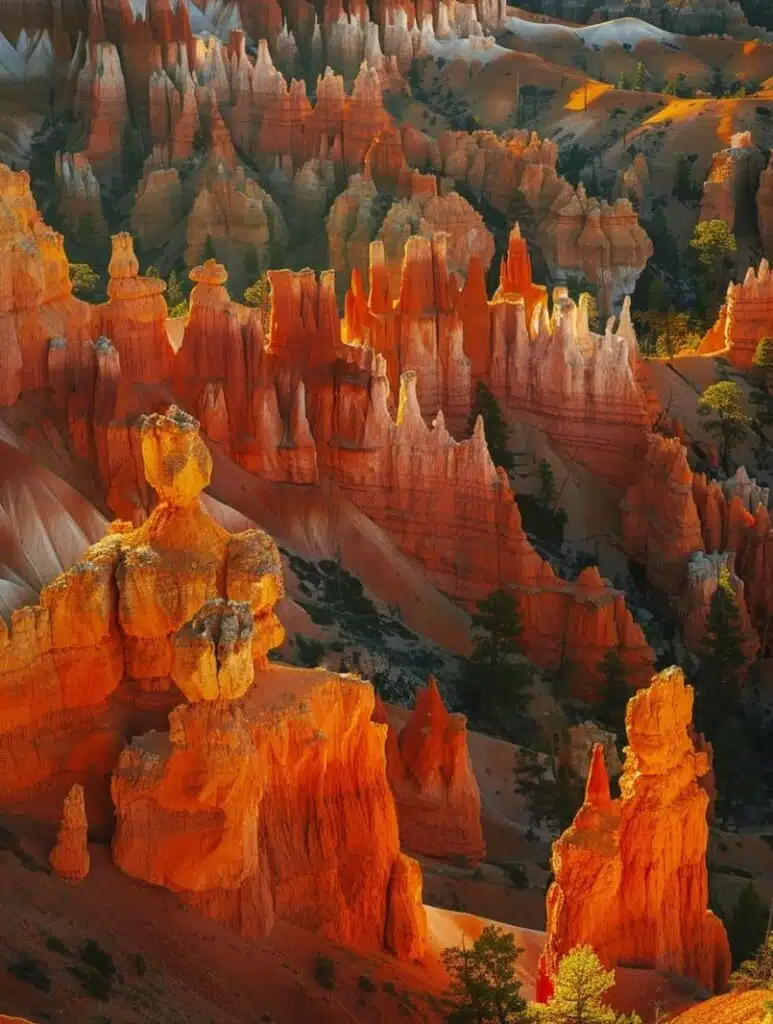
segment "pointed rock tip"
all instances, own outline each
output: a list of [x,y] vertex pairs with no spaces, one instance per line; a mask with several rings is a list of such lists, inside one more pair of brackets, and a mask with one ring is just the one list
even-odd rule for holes
[[603,743],[596,743],[593,747],[585,790],[585,804],[599,808],[608,807],[611,802],[610,785],[605,760]]

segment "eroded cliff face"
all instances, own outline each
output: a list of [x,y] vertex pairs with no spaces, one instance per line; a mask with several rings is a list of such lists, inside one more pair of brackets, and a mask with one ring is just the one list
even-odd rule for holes
[[548,941],[540,963],[539,996],[546,1001],[561,957],[577,944],[590,944],[607,967],[630,964],[672,971],[695,980],[711,993],[724,990],[730,971],[730,952],[723,923],[709,911],[706,860],[708,795],[698,782],[708,769],[707,754],[697,751],[690,733],[694,693],[679,669],[671,668],[655,677],[651,685],[630,699],[625,722],[629,742],[620,782],[621,797],[612,801],[601,747],[596,748],[589,772],[585,800],[572,825],[553,845],[554,880],[547,897]]
[[[74,454],[97,465],[109,506],[139,528],[154,505],[145,477],[138,415],[153,409],[170,384],[182,405],[198,414],[208,438],[249,471],[277,481],[313,485],[326,478],[395,538],[401,549],[423,565],[435,583],[469,607],[498,586],[512,586],[519,592],[527,651],[540,664],[559,669],[569,659],[577,666],[577,691],[594,695],[600,659],[611,646],[620,652],[634,687],[649,679],[653,656],[620,595],[590,571],[571,584],[559,579],[528,543],[508,480],[492,466],[481,427],[468,441],[455,441],[468,416],[473,373],[579,459],[612,482],[628,478],[634,452],[645,446],[649,412],[636,380],[635,342],[626,313],[618,334],[594,335],[587,329],[587,306],[576,306],[559,290],[549,316],[544,289],[533,284],[524,239],[514,230],[494,300],[486,298],[480,259],[471,260],[471,273],[462,293],[448,267],[445,235],[409,238],[397,296],[393,297],[379,242],[372,246],[369,295],[355,272],[343,324],[338,320],[333,273],[270,271],[271,315],[267,325],[262,313],[229,300],[226,270],[212,259],[190,273],[195,283],[180,345],[174,354],[167,336],[162,282],[140,276],[130,236],[114,237],[108,303],[97,308],[75,303],[75,309],[106,334],[74,348],[68,335],[48,344],[47,361],[37,386],[50,386],[55,406],[66,415]],[[39,222],[25,179],[11,175],[7,181],[21,193],[27,220],[14,221],[19,236]]]
[[482,834],[480,792],[472,767],[467,746],[466,721],[462,714],[448,714],[434,678],[430,677],[427,687],[417,690],[413,712],[399,734],[389,725],[385,709],[377,696],[374,720],[387,726],[386,755],[388,779],[396,800],[401,843],[406,850],[434,857],[462,857],[477,862],[485,856],[485,845]]

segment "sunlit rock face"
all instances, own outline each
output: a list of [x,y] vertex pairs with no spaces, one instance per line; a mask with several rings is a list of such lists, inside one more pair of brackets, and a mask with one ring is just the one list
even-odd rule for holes
[[568,830],[553,844],[554,880],[547,897],[548,941],[539,965],[538,996],[544,1001],[549,998],[560,958],[578,944],[590,944],[606,966],[638,965],[671,971],[694,980],[711,993],[725,989],[730,970],[730,951],[724,927],[709,909],[706,861],[708,795],[699,782],[708,769],[707,755],[697,750],[690,733],[694,693],[677,667],[654,676],[651,686],[638,692],[629,702],[626,717],[628,745],[620,783],[621,797],[612,801],[601,747],[597,746],[590,768],[584,803]]

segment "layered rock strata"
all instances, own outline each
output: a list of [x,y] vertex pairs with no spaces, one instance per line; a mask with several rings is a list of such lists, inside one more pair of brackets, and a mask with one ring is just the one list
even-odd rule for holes
[[577,944],[590,944],[606,967],[633,965],[671,971],[692,979],[712,993],[724,990],[730,971],[730,950],[723,924],[708,908],[706,791],[698,784],[708,767],[707,756],[697,751],[689,734],[694,696],[680,670],[672,667],[654,678],[651,685],[629,701],[625,725],[629,742],[620,782],[621,797],[612,801],[601,746],[595,750],[588,778],[585,800],[572,825],[553,845],[554,881],[547,896],[548,942],[539,964],[538,995],[544,1002],[549,996],[560,958]]

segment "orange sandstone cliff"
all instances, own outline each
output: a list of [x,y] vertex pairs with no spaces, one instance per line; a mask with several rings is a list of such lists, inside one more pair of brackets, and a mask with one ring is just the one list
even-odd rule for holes
[[708,769],[707,755],[696,750],[690,732],[694,694],[678,668],[671,668],[654,677],[651,686],[630,699],[625,720],[628,740],[618,799],[612,801],[601,747],[596,748],[588,777],[585,801],[568,830],[553,845],[554,880],[547,897],[548,939],[540,964],[537,995],[546,1001],[561,957],[578,944],[590,944],[607,967],[634,965],[671,971],[693,979],[710,992],[723,991],[730,973],[730,952],[724,927],[709,909],[706,861],[708,795],[698,782]]

